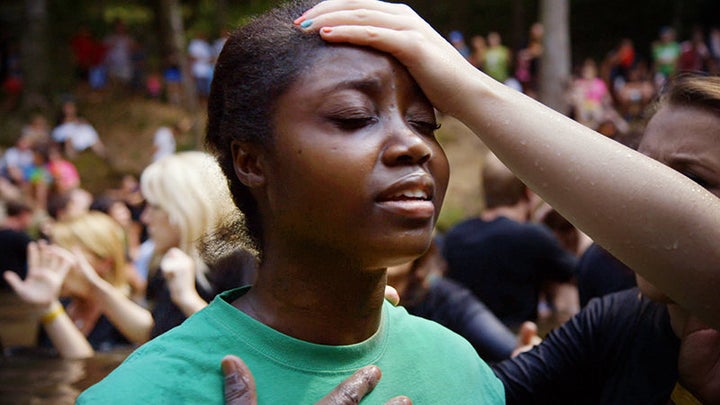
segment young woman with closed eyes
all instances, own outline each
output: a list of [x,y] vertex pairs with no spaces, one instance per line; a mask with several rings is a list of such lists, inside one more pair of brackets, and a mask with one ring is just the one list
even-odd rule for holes
[[316,33],[304,33],[291,20],[316,2],[305,1],[278,7],[235,32],[226,43],[216,67],[209,101],[207,142],[223,169],[236,204],[244,214],[247,234],[261,255],[254,286],[227,291],[180,326],[141,347],[103,381],[80,396],[79,403],[123,401],[218,403],[223,401],[220,359],[229,353],[241,356],[258,378],[258,398],[261,403],[314,403],[358,368],[374,363],[383,368],[389,375],[365,400],[374,404],[396,395],[397,386],[419,403],[504,403],[502,385],[466,340],[434,323],[414,317],[384,301],[387,267],[413,260],[427,250],[448,182],[448,162],[433,133],[437,126],[433,108],[404,67],[387,54],[356,46],[326,44]]

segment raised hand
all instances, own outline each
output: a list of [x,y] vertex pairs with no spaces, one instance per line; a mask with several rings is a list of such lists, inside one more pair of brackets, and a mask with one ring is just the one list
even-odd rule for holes
[[173,301],[182,311],[187,316],[189,316],[208,305],[198,294],[195,283],[196,277],[196,264],[194,259],[178,248],[171,248],[163,257],[161,261],[160,266],[167,283]]
[[68,272],[75,263],[74,257],[64,249],[42,242],[31,242],[28,246],[28,272],[24,281],[16,273],[8,271],[4,272],[5,279],[21,299],[32,304],[49,307],[59,297],[62,286]]
[[533,322],[527,321],[522,324],[518,333],[518,340],[516,348],[512,351],[511,357],[514,357],[524,352],[531,350],[535,346],[541,343],[542,339],[538,335],[538,330],[537,325]]
[[195,264],[192,258],[181,250],[177,248],[171,248],[162,258],[160,265],[162,271],[172,295],[178,297],[185,295],[190,290],[195,290]]
[[86,295],[90,292],[92,287],[102,283],[108,283],[100,277],[100,276],[88,261],[86,257],[77,246],[71,252],[66,253],[72,255],[74,259],[75,265],[71,267],[70,271],[66,277],[63,288],[69,293],[73,295],[82,296]]

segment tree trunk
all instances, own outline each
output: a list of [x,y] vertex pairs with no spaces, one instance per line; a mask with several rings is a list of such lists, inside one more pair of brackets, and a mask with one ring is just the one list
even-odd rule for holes
[[[168,43],[171,51],[171,55],[175,55],[182,74],[182,105],[188,111],[191,116],[198,116],[199,108],[198,98],[191,72],[189,60],[187,54],[184,33],[184,27],[179,0],[160,0],[161,16],[168,24],[161,24],[161,26],[167,26],[169,30],[168,35],[170,40]],[[191,130],[194,136],[195,146],[199,148],[202,142],[202,125],[195,121]]]
[[226,0],[215,0],[215,13],[216,23],[220,33],[221,33],[228,28],[228,6]]
[[566,95],[571,77],[570,41],[569,26],[569,0],[541,0],[540,8],[541,20],[544,27],[543,46],[540,69],[540,101],[559,112],[568,113],[568,103]]
[[516,51],[520,49],[524,46],[525,35],[524,33],[526,29],[524,0],[512,0],[512,36],[510,39],[511,48]]
[[25,0],[25,30],[21,41],[21,59],[23,75],[24,91],[22,103],[22,109],[26,111],[36,109],[48,111],[49,106],[49,89],[48,64],[50,60],[48,53],[48,13],[46,0]]

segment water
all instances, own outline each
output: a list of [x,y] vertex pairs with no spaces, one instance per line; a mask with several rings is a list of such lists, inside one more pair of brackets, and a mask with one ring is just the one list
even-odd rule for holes
[[94,358],[83,360],[69,360],[51,357],[30,350],[3,357],[0,361],[0,404],[11,404],[15,405],[30,404],[34,405],[41,404],[55,405],[74,404],[77,397],[83,390],[99,381],[119,365],[130,352],[129,350],[110,353],[98,353]]
[[74,404],[76,397],[85,389],[102,379],[123,361],[130,354],[131,349],[119,350],[115,352],[97,353],[93,358],[84,360],[67,360],[50,356],[35,347],[38,330],[38,310],[22,302],[12,292],[0,291],[0,342],[3,348],[3,355],[0,359],[0,405],[11,404],[53,405]]

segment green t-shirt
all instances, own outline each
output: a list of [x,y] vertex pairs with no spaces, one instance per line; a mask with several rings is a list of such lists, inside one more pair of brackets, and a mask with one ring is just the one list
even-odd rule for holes
[[417,404],[504,404],[504,387],[488,366],[479,358],[470,344],[458,335],[433,322],[409,315],[404,308],[384,304],[381,325],[377,333],[364,342],[346,346],[331,346],[308,343],[283,334],[255,320],[229,304],[248,291],[249,286],[228,291],[215,298],[208,307],[192,316],[181,325],[140,347],[106,378],[83,393],[78,399],[78,404],[143,403],[170,403],[223,404],[223,378],[220,363],[225,354],[235,354],[243,359],[255,376],[259,404],[313,404],[359,368],[371,364],[379,365],[383,373],[382,379],[373,391],[363,400],[362,404],[383,403],[396,395],[407,395]]
[[485,59],[483,69],[485,72],[496,80],[502,83],[506,81],[509,76],[510,54],[508,49],[503,46],[496,46],[486,50],[484,56]]
[[671,42],[667,43],[658,43],[653,46],[652,52],[657,71],[661,73],[666,77],[668,77],[676,71],[676,67],[677,61],[681,53],[681,46],[676,42]]

